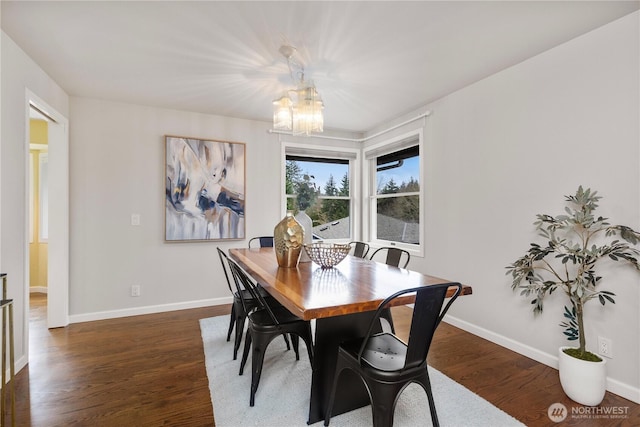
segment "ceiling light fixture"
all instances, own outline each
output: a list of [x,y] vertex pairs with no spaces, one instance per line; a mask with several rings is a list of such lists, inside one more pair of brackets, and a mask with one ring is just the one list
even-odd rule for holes
[[297,88],[287,90],[281,97],[273,101],[273,126],[275,130],[290,131],[295,135],[309,135],[313,132],[318,133],[323,132],[323,102],[312,81],[304,81],[304,66],[295,60],[294,55],[297,48],[287,45],[282,45],[278,51],[286,58],[292,80]]

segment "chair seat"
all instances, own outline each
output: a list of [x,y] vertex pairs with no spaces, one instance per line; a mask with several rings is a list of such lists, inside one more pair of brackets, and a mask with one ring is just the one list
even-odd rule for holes
[[[238,291],[234,292],[234,301],[238,304],[239,308],[242,308],[242,299],[244,298],[248,310],[251,311],[259,307],[260,305],[258,301],[254,297],[248,289],[242,289],[242,298],[239,294]],[[270,307],[279,307],[282,305],[265,290],[259,286],[255,288],[259,291],[260,295]]]
[[[407,345],[391,333],[384,333],[371,336],[362,354],[362,360],[368,366],[376,370],[387,372],[396,372],[403,369],[405,362],[407,350]],[[362,344],[362,339],[358,339],[343,343],[342,347],[355,361]]]
[[[241,296],[245,298],[245,300],[250,300],[254,299],[251,293],[247,289],[243,289],[242,291],[243,295]],[[267,293],[264,289],[260,288],[259,288],[261,296],[266,299],[273,299],[273,297]],[[234,291],[234,296],[237,300],[241,298],[237,291],[235,293]]]
[[[253,327],[257,330],[273,329],[278,327],[278,325],[274,323],[268,311],[263,309],[252,311],[249,315],[253,324]],[[302,320],[293,314],[284,307],[280,305],[281,306],[272,306],[271,311],[276,318],[280,326],[287,324],[301,321]]]

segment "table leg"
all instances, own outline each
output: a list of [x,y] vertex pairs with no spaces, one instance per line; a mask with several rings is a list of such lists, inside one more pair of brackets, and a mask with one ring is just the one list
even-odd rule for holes
[[[333,383],[339,343],[348,340],[363,337],[366,333],[373,316],[374,312],[364,312],[340,316],[316,319],[314,366],[312,378],[310,404],[308,424],[312,424],[324,419]],[[344,371],[338,385],[332,415],[338,415],[370,404],[369,398],[364,385],[354,372]]]

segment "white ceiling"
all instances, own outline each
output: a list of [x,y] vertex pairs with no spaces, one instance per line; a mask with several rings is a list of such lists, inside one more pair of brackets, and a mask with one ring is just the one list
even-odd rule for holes
[[1,1],[2,29],[70,95],[104,99],[173,109],[267,121],[271,121],[271,102],[292,83],[285,61],[277,51],[284,41],[296,46],[306,69],[306,78],[314,80],[325,104],[325,129],[365,131],[638,9],[639,1],[495,1],[333,2],[111,1]]

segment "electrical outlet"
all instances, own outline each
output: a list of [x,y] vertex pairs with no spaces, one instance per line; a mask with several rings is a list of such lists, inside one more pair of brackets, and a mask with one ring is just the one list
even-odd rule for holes
[[602,356],[609,358],[613,358],[613,353],[612,342],[610,339],[601,337],[599,335],[598,340],[598,353]]
[[132,297],[136,297],[140,296],[141,292],[141,290],[140,285],[132,285],[131,288],[131,295]]

